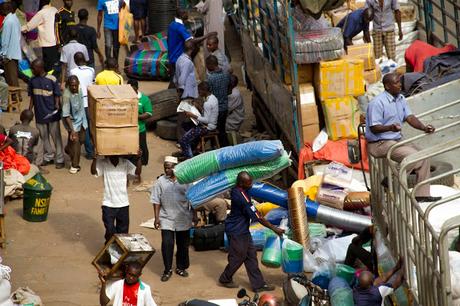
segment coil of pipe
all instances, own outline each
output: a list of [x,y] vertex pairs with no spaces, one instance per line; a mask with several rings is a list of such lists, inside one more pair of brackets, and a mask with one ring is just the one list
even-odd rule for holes
[[[313,218],[318,222],[337,227],[346,230],[356,232],[360,232],[364,229],[372,224],[372,222],[370,218],[366,216],[357,214],[328,207],[317,203],[306,198],[305,202],[307,214],[309,218]],[[287,209],[288,207],[288,196],[287,192],[271,185],[263,183],[254,183],[249,192],[252,197],[260,200],[278,205]]]

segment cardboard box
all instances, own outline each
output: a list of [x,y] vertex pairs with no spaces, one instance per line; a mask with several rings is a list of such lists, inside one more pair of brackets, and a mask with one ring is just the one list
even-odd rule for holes
[[408,22],[415,21],[416,19],[416,12],[414,4],[406,3],[404,4],[400,4],[401,20],[401,22]]
[[319,126],[316,122],[315,124],[307,125],[302,127],[303,139],[304,143],[312,143],[313,141],[319,133],[320,131]]
[[139,147],[138,114],[138,97],[130,85],[95,85],[88,88],[89,103],[90,121],[91,131],[97,155],[124,155],[137,154]]
[[96,151],[97,155],[126,155],[137,154],[139,147],[139,133],[138,126],[133,127],[124,127],[106,128],[108,127],[101,128],[97,127],[91,130],[94,139]]
[[376,65],[376,68],[372,70],[364,71],[364,78],[367,84],[372,84],[376,83],[380,81],[382,77],[381,72],[379,65]]
[[312,84],[308,83],[299,85],[300,99],[300,106],[301,120],[302,126],[310,125],[319,123],[318,112],[317,108],[316,103],[315,93]]
[[339,59],[341,60],[329,61],[321,61],[315,68],[315,89],[321,101],[328,99],[345,97],[346,96],[359,96],[364,94],[364,79],[363,75],[364,71],[362,60],[348,59]]
[[365,4],[366,4],[366,0],[350,0],[350,7],[352,10],[361,9],[359,8],[364,8]]
[[326,125],[326,129],[330,139],[332,140],[336,140],[344,138],[358,138],[358,126],[360,123],[360,114],[358,102],[352,95],[340,98],[322,100],[322,106]]
[[91,121],[97,127],[119,127],[138,126],[138,97],[130,85],[93,85],[88,88],[89,104],[89,109]]
[[[298,75],[298,80],[299,84],[306,83],[310,83],[313,81],[314,73],[314,68],[313,64],[299,64],[297,65]],[[292,84],[291,76],[290,67],[289,63],[285,63],[284,67],[285,75],[284,74],[285,80],[285,84],[290,85]],[[280,68],[279,65],[277,65],[277,69],[279,72]]]
[[367,44],[354,45],[348,46],[347,55],[343,58],[354,59],[358,59],[363,60],[364,68],[365,72],[367,70],[371,70],[375,69],[376,64],[375,61],[375,57],[373,47],[373,45],[369,43]]
[[345,6],[343,6],[341,7],[329,12],[329,16],[331,17],[332,25],[332,26],[336,27],[338,23],[350,13],[353,11]]

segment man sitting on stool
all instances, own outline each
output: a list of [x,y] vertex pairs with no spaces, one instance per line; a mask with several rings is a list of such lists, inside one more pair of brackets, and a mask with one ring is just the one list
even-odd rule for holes
[[[383,81],[385,91],[373,99],[368,106],[366,120],[366,138],[368,142],[368,150],[371,155],[378,158],[386,156],[390,148],[401,140],[401,126],[405,121],[411,126],[426,133],[433,133],[436,129],[431,125],[424,125],[411,111],[404,96],[400,95],[401,89],[401,85],[400,76],[396,73],[391,73],[384,76]],[[426,159],[411,165],[407,170],[409,174],[414,169],[417,177],[417,183],[424,181],[430,177],[430,161]],[[394,150],[391,158],[395,161],[400,163],[406,157],[419,151],[419,150],[414,144],[406,144]],[[419,202],[431,202],[438,201],[441,197],[434,197],[430,196],[430,185],[424,184],[416,191],[416,200]]]
[[186,132],[179,142],[182,150],[183,155],[187,158],[193,157],[193,152],[192,148],[197,142],[199,138],[216,129],[218,116],[218,101],[216,97],[210,93],[209,85],[206,81],[199,84],[198,89],[199,95],[204,99],[203,112],[203,116],[198,116],[190,112],[185,112],[186,116],[195,120],[199,122],[197,125]]

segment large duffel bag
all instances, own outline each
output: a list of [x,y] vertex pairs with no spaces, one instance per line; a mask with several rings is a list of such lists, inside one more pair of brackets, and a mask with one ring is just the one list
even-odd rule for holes
[[167,52],[146,50],[137,50],[128,55],[125,60],[125,72],[128,77],[144,80],[165,80],[169,78],[168,69],[168,57]]
[[203,227],[199,228],[195,228],[193,236],[192,243],[196,251],[216,250],[224,246],[224,236],[225,224],[219,224],[217,225],[207,225]]

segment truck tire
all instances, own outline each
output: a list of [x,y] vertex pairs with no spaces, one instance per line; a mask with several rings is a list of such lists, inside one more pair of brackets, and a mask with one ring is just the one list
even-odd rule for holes
[[165,120],[159,120],[161,121],[157,121],[155,133],[160,137],[167,140],[177,140],[177,123]]
[[173,116],[177,114],[177,107],[178,97],[176,89],[166,89],[153,94],[149,96],[152,106],[152,116],[146,121],[151,122],[161,120],[161,119]]
[[[437,161],[431,161],[430,170],[430,176],[433,177],[447,172],[453,170],[453,165],[447,162]],[[438,185],[453,186],[454,184],[454,175],[451,175],[444,177],[433,182],[432,185]],[[416,177],[415,173],[412,173],[407,177],[409,189],[415,186],[416,182]]]

